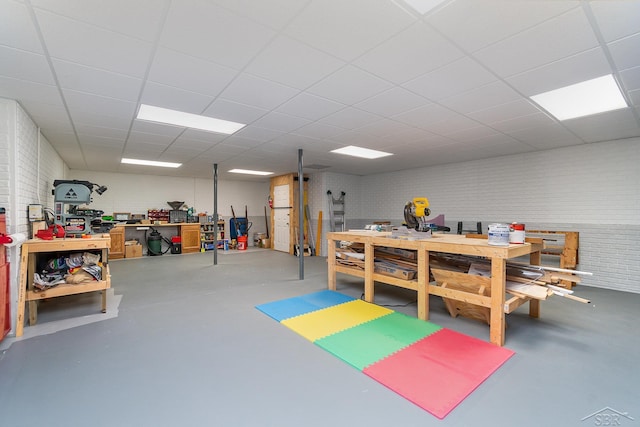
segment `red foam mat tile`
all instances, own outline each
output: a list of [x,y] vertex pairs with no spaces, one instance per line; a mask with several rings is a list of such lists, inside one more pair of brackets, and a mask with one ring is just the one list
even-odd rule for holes
[[443,418],[509,358],[514,354],[512,351],[447,329],[443,329],[364,369],[364,373],[439,418]]

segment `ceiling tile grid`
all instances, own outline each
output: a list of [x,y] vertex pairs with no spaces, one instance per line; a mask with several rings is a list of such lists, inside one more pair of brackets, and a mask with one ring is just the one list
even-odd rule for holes
[[[321,170],[361,175],[640,136],[640,27],[640,0],[547,1],[451,0],[424,15],[410,10],[401,0],[179,0],[100,1],[96,0],[0,0],[0,96],[17,100],[41,128],[42,133],[71,168],[154,174],[158,169],[118,164],[122,156],[184,162],[184,167],[162,173],[211,179],[211,163],[219,162],[223,178],[231,168],[263,168],[282,175],[296,168],[298,147],[306,150],[305,161],[326,166]],[[606,74],[613,74],[631,107],[563,122],[554,119],[527,97]],[[141,102],[246,124],[236,135],[224,135],[136,120],[135,116]],[[390,152],[395,155],[372,161],[329,153],[345,145],[356,145]]]

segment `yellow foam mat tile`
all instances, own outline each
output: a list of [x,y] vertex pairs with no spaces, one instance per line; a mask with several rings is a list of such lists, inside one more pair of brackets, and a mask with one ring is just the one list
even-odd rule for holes
[[393,310],[365,302],[361,300],[355,300],[295,317],[283,320],[281,323],[306,338],[312,342],[316,340],[386,315],[393,313]]

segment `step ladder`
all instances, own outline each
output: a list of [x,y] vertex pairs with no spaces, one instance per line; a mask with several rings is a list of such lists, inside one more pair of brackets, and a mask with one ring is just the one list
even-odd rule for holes
[[345,197],[346,193],[342,190],[339,198],[335,198],[330,190],[327,193],[329,200],[330,228],[332,232],[339,231],[345,231]]

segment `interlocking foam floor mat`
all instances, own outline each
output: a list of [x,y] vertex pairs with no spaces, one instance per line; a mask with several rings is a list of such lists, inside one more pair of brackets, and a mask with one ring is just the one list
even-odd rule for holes
[[443,328],[430,322],[412,317],[332,291],[328,290],[255,306],[261,311],[415,404],[441,419],[449,413],[487,378],[514,354],[511,350]]

